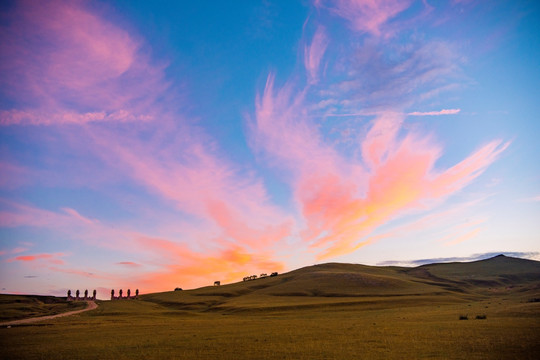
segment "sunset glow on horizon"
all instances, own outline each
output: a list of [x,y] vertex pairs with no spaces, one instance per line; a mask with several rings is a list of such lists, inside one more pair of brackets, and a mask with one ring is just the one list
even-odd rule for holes
[[97,289],[99,298],[107,299],[111,289],[138,289],[144,293],[240,281],[246,275],[287,271],[317,263],[407,264],[420,259],[467,258],[500,252],[540,260],[540,131],[538,89],[540,82],[540,7],[532,2],[453,0],[445,2],[402,0],[346,0],[202,2],[90,1],[22,1],[1,4],[0,210],[0,292],[65,295],[68,289]]

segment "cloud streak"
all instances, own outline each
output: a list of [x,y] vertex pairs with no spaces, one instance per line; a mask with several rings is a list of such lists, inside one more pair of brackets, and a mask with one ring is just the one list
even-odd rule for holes
[[308,74],[308,83],[313,84],[317,83],[319,78],[319,71],[322,59],[328,45],[329,41],[324,28],[320,26],[316,31],[313,37],[312,41],[310,45],[305,47],[304,52],[304,64]]
[[353,30],[362,33],[368,33],[377,37],[390,37],[394,32],[387,26],[389,21],[394,17],[409,7],[412,1],[408,0],[382,0],[378,1],[366,0],[345,0],[329,1],[319,0],[314,2],[316,7],[324,7],[334,14],[347,20]]
[[433,116],[448,115],[452,115],[457,114],[462,110],[458,109],[443,109],[439,111],[419,112],[417,111],[408,113],[407,115],[412,116]]
[[51,264],[61,265],[65,264],[63,260],[58,258],[66,256],[62,253],[56,253],[52,254],[48,253],[41,253],[43,254],[23,255],[17,256],[13,258],[7,260],[7,262],[12,262],[16,261],[25,262],[39,262],[44,261]]

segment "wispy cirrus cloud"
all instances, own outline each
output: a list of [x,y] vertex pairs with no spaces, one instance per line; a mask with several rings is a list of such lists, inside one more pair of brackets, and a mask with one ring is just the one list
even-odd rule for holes
[[439,111],[417,112],[419,111],[412,112],[410,112],[406,115],[413,116],[433,116],[448,115],[452,115],[457,114],[462,110],[458,109],[443,109]]
[[72,224],[81,223],[92,224],[95,220],[87,218],[79,214],[76,210],[69,208],[64,208],[62,213],[37,208],[28,204],[24,204],[4,199],[0,199],[0,204],[4,210],[0,210],[0,226],[4,228],[26,226],[39,227],[60,228]]
[[305,47],[304,52],[304,63],[306,70],[308,74],[308,83],[313,84],[317,83],[319,78],[319,73],[321,62],[325,52],[328,45],[328,38],[325,31],[324,27],[318,27],[314,35],[310,45]]
[[406,46],[397,46],[393,47],[377,41],[367,41],[357,48],[353,48],[352,52],[343,55],[347,62],[346,74],[336,66],[336,70],[330,69],[326,72],[335,71],[334,77],[342,80],[326,84],[327,88],[324,92],[326,101],[331,100],[341,106],[327,106],[330,113],[359,113],[375,115],[380,112],[406,112],[405,109],[410,108],[428,100],[434,96],[456,88],[463,77],[460,65],[464,62],[452,43],[437,41],[426,42],[414,41]]
[[536,195],[538,196],[527,197],[529,198],[525,198],[518,200],[521,202],[540,202],[540,195]]
[[424,208],[431,203],[440,201],[466,186],[489,166],[509,144],[498,140],[487,144],[457,164],[445,170],[437,169],[436,162],[443,150],[430,137],[411,132],[401,138],[397,135],[402,130],[403,115],[398,113],[384,113],[374,120],[370,129],[361,142],[362,162],[355,162],[347,159],[323,140],[316,127],[305,114],[310,105],[305,103],[303,93],[293,94],[289,85],[275,91],[272,76],[270,76],[263,94],[257,104],[255,121],[252,127],[255,142],[270,156],[276,158],[294,174],[293,190],[308,229],[304,239],[313,247],[319,248],[319,258],[328,258],[352,252],[365,244],[361,239],[365,238],[377,227],[407,211]]
[[129,261],[120,261],[122,262],[118,262],[115,264],[129,267],[139,267],[142,265],[135,262]]
[[[243,173],[215,150],[211,144],[212,139],[189,128],[183,128],[183,132],[192,133],[193,137],[172,138],[159,133],[154,134],[153,141],[141,142],[137,136],[124,137],[107,131],[93,133],[96,154],[129,180],[143,186],[146,190],[177,210],[195,217],[204,224],[215,231],[215,239],[220,239],[220,247],[226,243],[243,245],[255,250],[278,244],[291,234],[293,225],[291,217],[272,203],[261,179],[250,173]],[[202,146],[204,138],[209,146]]]
[[47,263],[53,264],[60,265],[64,264],[64,262],[61,258],[67,255],[63,253],[39,253],[41,254],[26,255],[22,255],[6,260],[8,262],[13,262],[17,261],[24,262],[39,262],[44,261]]
[[4,126],[15,125],[46,125],[85,124],[95,122],[121,122],[150,121],[154,117],[147,115],[136,115],[125,110],[121,110],[109,113],[101,112],[96,112],[82,113],[63,111],[59,113],[42,112],[31,110],[23,111],[15,109],[0,111],[0,125]]
[[331,12],[347,20],[354,31],[369,33],[374,36],[388,37],[394,33],[386,26],[391,19],[409,7],[413,1],[409,0],[382,0],[378,1],[366,0],[339,0],[335,1],[315,0],[315,6],[320,7],[325,7]]
[[[446,44],[440,42],[408,47],[396,47],[398,61],[390,59],[378,42],[366,42],[355,50],[355,56],[348,74],[352,79],[320,83],[316,91],[290,80],[280,88],[275,86],[273,73],[269,75],[264,92],[257,98],[255,116],[250,127],[253,146],[265,154],[274,165],[288,170],[292,176],[291,188],[305,226],[303,240],[320,260],[350,253],[372,242],[377,237],[369,236],[380,226],[405,214],[432,208],[472,182],[509,146],[509,142],[496,139],[484,145],[454,165],[442,170],[436,162],[443,153],[443,148],[432,135],[406,129],[403,125],[408,115],[402,110],[425,99],[424,94],[431,92],[460,71],[453,60],[457,57]],[[321,113],[320,93],[332,114],[359,114],[372,119],[366,131],[344,152],[330,141],[317,121],[317,113],[324,118],[327,113]],[[356,8],[384,12],[379,24],[370,28],[375,35],[381,34],[377,30],[390,18],[393,11],[401,11],[408,6],[406,2],[388,2],[388,12],[378,5],[351,1],[337,3],[352,14]],[[457,113],[457,109],[434,112],[428,115],[439,115]],[[341,76],[343,63],[333,64]],[[330,10],[347,19],[347,13]],[[328,72],[336,71],[330,64]],[[372,74],[374,81],[367,74]]]
[[112,22],[89,10],[87,3],[80,1],[67,2],[55,0],[46,2],[21,1],[16,3],[11,11],[7,13],[0,29],[0,48],[4,55],[0,67],[2,95],[16,103],[18,108],[4,109],[0,112],[0,125],[25,125],[84,124],[89,122],[142,121],[152,118],[148,106],[169,85],[163,80],[162,67],[150,65],[148,58],[140,52],[141,42]]

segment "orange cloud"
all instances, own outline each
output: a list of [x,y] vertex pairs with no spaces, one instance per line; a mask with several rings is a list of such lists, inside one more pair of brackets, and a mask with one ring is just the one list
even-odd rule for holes
[[214,209],[223,219],[215,220],[223,223],[223,238],[216,238],[194,250],[182,243],[174,240],[151,236],[116,227],[112,228],[100,221],[87,219],[73,209],[65,209],[59,213],[39,209],[24,205],[3,201],[18,212],[2,218],[12,226],[35,226],[40,227],[49,226],[65,231],[76,239],[83,239],[95,245],[112,249],[126,251],[143,260],[137,262],[120,260],[117,264],[134,268],[142,268],[142,263],[146,272],[131,273],[127,276],[120,274],[114,275],[95,270],[83,270],[69,266],[52,266],[66,264],[58,258],[65,255],[61,253],[51,254],[21,255],[6,261],[11,262],[18,261],[28,263],[34,263],[51,271],[89,278],[106,280],[112,284],[123,284],[122,286],[138,287],[145,291],[158,291],[169,288],[181,280],[184,286],[199,286],[207,282],[209,277],[217,277],[227,282],[240,279],[247,274],[272,271],[280,271],[285,268],[283,263],[273,260],[273,256],[269,249],[275,244],[274,240],[287,235],[291,230],[287,227],[263,228],[259,231],[238,223],[235,217],[231,219],[224,215],[227,211],[218,206]]
[[7,262],[21,261],[24,262],[34,262],[38,261],[45,260],[49,263],[60,265],[64,264],[64,261],[58,258],[66,255],[62,253],[48,254],[50,253],[42,253],[44,254],[27,255],[23,255],[7,260]]
[[135,285],[146,291],[163,291],[163,289],[171,289],[177,286],[185,287],[200,286],[206,282],[210,286],[209,279],[214,279],[226,282],[240,281],[243,276],[261,272],[280,271],[284,270],[284,264],[273,260],[270,255],[259,252],[253,253],[240,246],[231,246],[219,250],[206,253],[191,251],[186,247],[165,239],[151,238],[141,238],[137,240],[151,251],[161,253],[160,270],[150,273],[146,273],[134,280]]
[[129,261],[124,261],[120,262],[118,262],[115,264],[131,267],[140,267],[141,265],[137,263]]
[[303,236],[304,240],[317,254],[319,260],[350,253],[374,240],[370,235],[376,228],[408,212],[428,209],[464,187],[481,174],[510,144],[497,140],[492,141],[447,170],[438,169],[435,165],[443,150],[430,137],[405,131],[402,126],[404,113],[390,111],[380,112],[359,144],[362,152],[362,162],[347,159],[324,142],[315,124],[310,122],[307,117],[309,106],[302,91],[295,96],[291,83],[276,91],[273,86],[273,76],[270,76],[263,95],[257,102],[255,123],[252,128],[259,147],[289,169],[294,176],[293,190],[306,226]]

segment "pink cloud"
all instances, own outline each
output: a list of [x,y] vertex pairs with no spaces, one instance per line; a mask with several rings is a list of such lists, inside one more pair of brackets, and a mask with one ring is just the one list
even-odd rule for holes
[[213,280],[219,280],[223,282],[235,282],[240,281],[245,275],[258,274],[264,272],[282,271],[284,267],[283,263],[272,260],[268,255],[259,253],[255,254],[246,251],[240,247],[233,247],[217,253],[209,255],[194,254],[182,257],[182,265],[174,264],[167,265],[163,270],[145,274],[137,280],[138,286],[142,289],[147,292],[173,288],[177,286],[186,287],[200,286],[205,283],[210,286]]
[[324,28],[320,26],[316,31],[314,35],[312,40],[311,45],[305,47],[304,52],[304,63],[306,70],[308,74],[308,83],[313,84],[318,82],[319,75],[319,71],[322,58],[325,52],[328,45],[329,41]]
[[518,201],[525,202],[540,202],[540,195],[536,195],[538,196],[533,196],[528,198],[524,198]]
[[[143,186],[148,192],[155,195],[167,205],[197,218],[201,225],[211,230],[214,238],[255,249],[262,249],[268,246],[272,246],[284,240],[292,231],[292,220],[280,209],[272,204],[262,181],[251,173],[243,173],[218,153],[209,137],[196,129],[185,127],[178,129],[178,125],[164,117],[161,122],[168,133],[187,134],[181,138],[165,136],[161,131],[154,132],[149,141],[140,141],[137,133],[120,134],[106,130],[94,131],[90,133],[93,151],[108,164],[114,172],[128,180]],[[202,146],[204,142],[210,146]],[[211,242],[210,239],[200,240]]]
[[12,109],[14,110],[0,111],[0,125],[4,126],[25,124],[28,125],[45,125],[68,124],[83,124],[95,122],[132,122],[149,121],[153,119],[153,116],[147,115],[139,115],[133,114],[125,110],[121,110],[108,113],[102,112],[82,113],[63,111],[54,113],[39,111]]
[[[459,223],[461,225],[450,225],[451,229],[461,229],[468,226],[480,224],[488,220],[485,218],[475,218],[465,223],[461,223],[465,213],[475,206],[481,203],[484,199],[480,198],[471,201],[454,205],[447,209],[441,211],[429,213],[406,223],[392,228],[388,231],[379,235],[382,238],[399,238],[401,234],[407,234],[410,236],[425,234],[430,231],[441,229],[448,229],[448,224]],[[471,211],[475,214],[475,209]]]
[[48,263],[60,265],[64,264],[64,261],[58,258],[66,255],[62,253],[48,254],[50,253],[42,253],[44,254],[24,255],[18,256],[14,258],[6,260],[8,261],[6,262],[22,261],[20,262],[34,262],[44,260]]
[[384,112],[377,117],[362,143],[362,155],[365,163],[372,168],[379,166],[389,151],[393,150],[390,145],[394,143],[403,121],[403,115],[399,113],[389,112]]
[[294,92],[293,84],[289,83],[276,91],[274,85],[274,76],[269,74],[263,95],[257,97],[255,121],[251,123],[252,137],[252,143],[255,149],[267,152],[272,155],[269,160],[300,172],[311,172],[316,168],[332,169],[341,165],[341,160],[334,149],[324,144],[320,134],[308,117],[302,116],[302,112],[307,111],[305,104],[305,91]]
[[132,240],[137,234],[136,232],[118,225],[112,226],[101,222],[96,219],[91,219],[82,215],[74,209],[64,208],[59,212],[49,210],[41,209],[31,205],[0,199],[0,203],[4,209],[0,213],[0,227],[8,228],[25,227],[30,227],[51,229],[59,233],[66,234],[75,241],[82,241],[90,245],[116,251],[133,252],[138,250],[131,247]]
[[[376,116],[365,133],[355,141],[354,155],[344,154],[331,144],[312,115],[309,88],[297,90],[291,81],[279,89],[274,84],[274,75],[269,76],[263,94],[257,97],[255,119],[250,123],[253,146],[264,153],[276,165],[287,169],[299,220],[273,204],[262,179],[227,160],[214,141],[199,129],[185,125],[182,116],[173,119],[155,101],[168,86],[161,66],[153,66],[141,52],[140,41],[79,2],[64,3],[53,1],[45,3],[25,2],[18,6],[12,23],[5,25],[12,39],[2,35],[1,52],[9,54],[8,61],[0,65],[1,84],[16,101],[29,104],[28,108],[0,111],[0,125],[54,125],[87,124],[66,140],[73,148],[94,155],[105,167],[98,169],[152,194],[179,218],[188,217],[202,230],[181,232],[190,236],[171,236],[167,231],[145,234],[136,231],[137,225],[119,225],[115,228],[70,208],[53,211],[1,200],[0,227],[30,226],[52,228],[101,247],[129,252],[137,262],[125,261],[116,264],[133,267],[140,263],[157,270],[128,279],[63,267],[49,267],[54,271],[86,277],[96,276],[131,285],[139,280],[147,291],[188,284],[197,285],[211,277],[232,281],[255,271],[282,270],[286,266],[275,258],[274,248],[283,247],[301,226],[301,248],[307,247],[321,259],[348,253],[385,236],[371,234],[381,225],[408,212],[427,208],[460,190],[481,174],[508,145],[495,140],[449,169],[438,169],[436,165],[443,148],[428,136],[404,131],[403,104],[385,106],[387,102],[433,82],[453,69],[451,51],[443,44],[425,46],[397,58],[407,58],[402,63],[386,65],[378,49],[366,52],[374,58],[354,57],[362,64],[384,64],[358,81],[351,80],[327,90],[336,97],[317,102],[318,107],[350,106],[351,114],[359,114],[356,104],[376,102],[377,111],[364,111],[363,115]],[[409,6],[409,1],[338,1],[330,10],[347,19],[356,31],[379,37],[390,36],[387,22]],[[309,85],[319,82],[322,61],[330,40],[325,30],[319,26],[310,44],[304,48],[304,63]],[[28,262],[60,259],[27,256],[12,260]],[[33,37],[40,33],[46,40],[40,48]],[[35,53],[30,53],[19,44],[29,42]],[[98,125],[115,121],[117,128]],[[23,174],[19,169],[6,167],[13,174]]]
[[15,227],[24,226],[43,227],[58,228],[65,227],[69,225],[86,224],[92,224],[93,221],[79,214],[76,210],[68,208],[63,208],[64,214],[52,211],[40,209],[27,204],[23,204],[4,199],[0,199],[0,203],[7,209],[0,211],[0,227]]
[[478,227],[465,233],[457,235],[458,234],[452,234],[440,240],[442,242],[444,242],[444,246],[451,246],[456,245],[469,240],[477,236],[483,229],[482,227]]
[[389,221],[409,212],[428,209],[463,188],[483,172],[509,145],[500,141],[492,141],[452,167],[444,170],[437,169],[436,162],[442,152],[442,148],[431,137],[412,132],[406,132],[402,126],[404,114],[390,111],[381,112],[372,123],[370,128],[358,145],[361,149],[363,163],[346,158],[326,143],[314,123],[309,121],[308,104],[303,93],[295,94],[290,83],[279,90],[274,90],[271,75],[262,97],[257,98],[255,122],[252,127],[257,144],[271,157],[280,159],[279,163],[291,171],[294,177],[293,190],[306,226],[303,236],[304,240],[316,252],[319,260],[352,252],[374,240],[370,235],[375,229]]
[[[92,278],[106,280],[111,280],[116,281],[120,280],[119,277],[111,276],[111,275],[96,271],[90,271],[80,270],[80,268],[73,268],[63,267],[49,266],[46,270],[72,275],[79,277],[88,278]],[[59,263],[58,265],[64,265]]]
[[29,249],[26,247],[17,247],[13,249],[10,252],[13,254],[15,254],[27,251]]
[[[330,3],[327,7],[333,13],[349,21],[350,25],[355,31],[362,32],[366,32],[378,37],[381,36],[385,37],[391,34],[389,30],[385,28],[385,24],[394,17],[409,7],[412,1],[408,0],[338,0]],[[314,2],[317,7],[324,6],[327,1],[322,0]]]
[[414,116],[432,116],[447,115],[451,115],[456,114],[460,112],[460,109],[443,109],[439,111],[421,112],[416,112],[418,111],[408,113],[407,115]]
[[43,254],[18,256],[7,261],[18,261],[28,263],[33,263],[48,270],[81,277],[105,279],[113,283],[139,288],[145,291],[157,291],[176,286],[177,281],[182,281],[183,286],[193,286],[200,285],[210,276],[226,280],[238,279],[252,271],[281,271],[284,267],[283,263],[273,260],[271,247],[290,232],[288,225],[283,228],[270,226],[266,219],[262,221],[254,219],[254,224],[268,224],[260,229],[240,223],[236,216],[227,213],[232,210],[223,209],[216,205],[210,218],[215,220],[218,226],[214,238],[209,238],[207,234],[203,234],[202,242],[195,250],[173,238],[172,239],[146,235],[117,225],[113,228],[100,221],[88,219],[73,209],[65,208],[58,213],[29,206],[3,201],[10,209],[9,216],[2,216],[10,226],[52,227],[68,234],[76,241],[81,240],[89,241],[91,245],[130,253],[142,261],[122,261],[117,264],[133,268],[140,268],[143,262],[151,272],[131,273],[128,279],[123,275],[106,274],[101,271],[85,270],[71,266],[56,266],[66,264],[56,257],[64,254]]
[[89,219],[83,216],[78,212],[74,209],[70,208],[62,208],[62,210],[73,218],[81,222],[88,224],[93,224],[94,222],[94,220]]
[[128,261],[121,261],[123,262],[119,262],[115,264],[131,267],[139,267],[142,265],[134,262]]
[[191,250],[186,246],[170,240],[160,238],[140,236],[136,239],[136,243],[143,248],[159,256],[159,270],[148,273],[141,274],[133,279],[133,283],[145,291],[156,291],[179,286],[183,287],[200,286],[214,278],[226,282],[239,281],[246,275],[259,272],[280,271],[284,270],[284,263],[273,260],[271,254],[260,250],[255,252],[249,251],[246,247],[224,243],[224,247],[217,249],[209,249],[205,252],[201,251],[196,252]]
[[3,176],[0,176],[0,188],[9,189],[13,189],[28,184],[29,180],[28,179],[31,173],[31,170],[25,167],[12,163],[8,162],[0,161],[0,172]]
[[[446,170],[438,168],[437,161],[444,152],[433,136],[409,130],[403,125],[407,114],[402,110],[454,86],[447,83],[449,78],[459,73],[459,56],[448,43],[436,42],[396,47],[390,58],[387,48],[381,48],[381,41],[368,40],[352,55],[352,68],[336,72],[340,80],[346,73],[349,78],[313,94],[308,86],[297,90],[291,80],[279,89],[274,86],[274,75],[270,74],[262,96],[257,96],[255,118],[251,126],[252,147],[262,151],[274,165],[288,170],[292,179],[292,189],[304,227],[302,238],[320,260],[350,253],[386,235],[370,235],[381,226],[403,215],[430,209],[465,187],[486,170],[510,144],[495,139]],[[388,21],[410,5],[410,1],[338,1],[333,5],[327,5],[328,9],[350,21],[356,31],[367,32],[377,37],[389,37],[393,32],[386,26]],[[331,132],[324,128],[325,122],[316,123],[318,111],[325,110],[333,116],[362,117],[375,116],[370,125],[343,149],[329,141]],[[445,115],[458,113],[460,109],[445,109],[435,112],[411,114],[418,115]],[[323,9],[326,5],[324,1],[317,1],[316,6]],[[304,60],[306,69],[310,69],[309,63]]]
[[62,1],[55,0],[45,2],[19,1],[6,16],[10,20],[3,23],[1,35],[0,48],[4,56],[0,69],[0,82],[6,95],[22,105],[17,108],[0,111],[0,126],[27,124],[31,125],[78,124],[93,122],[105,122],[146,121],[153,117],[148,107],[169,85],[163,80],[162,67],[149,65],[149,61],[140,51],[141,43],[130,34],[88,7],[84,1]]
[[502,152],[510,145],[510,142],[503,143],[501,140],[495,140],[485,145],[462,161],[443,172],[440,172],[430,180],[430,188],[426,189],[426,194],[432,197],[442,197],[459,190],[483,173],[486,168],[497,159]]
[[29,249],[34,245],[30,243],[20,242],[19,244],[24,246],[19,246],[8,250],[4,250],[0,251],[0,255],[15,254],[17,254],[25,252],[29,250]]

